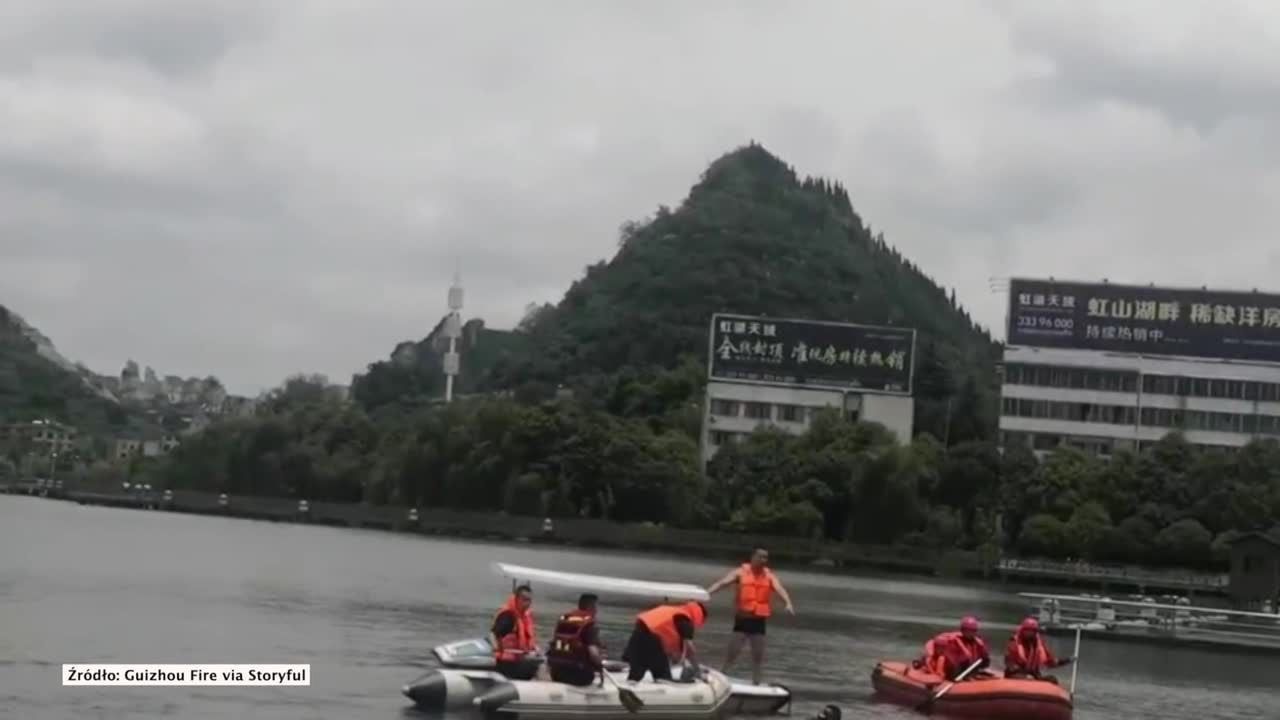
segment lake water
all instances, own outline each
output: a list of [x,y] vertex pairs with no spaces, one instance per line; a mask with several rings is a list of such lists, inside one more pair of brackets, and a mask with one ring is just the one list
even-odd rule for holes
[[[488,568],[496,559],[554,569],[707,585],[727,570],[720,564],[667,557],[440,540],[388,533],[82,506],[64,502],[0,495],[0,717],[27,720],[115,718],[376,720],[419,717],[399,689],[433,664],[433,645],[482,634],[510,586]],[[908,710],[872,702],[869,675],[876,660],[913,658],[932,632],[953,626],[962,614],[973,613],[1005,629],[1020,619],[1024,606],[1007,589],[924,581],[829,575],[784,568],[779,571],[797,606],[797,617],[779,617],[770,624],[766,679],[787,684],[795,694],[795,716],[807,718],[827,702],[841,706],[845,718],[919,718]],[[1081,720],[1148,718],[1167,720],[1275,720],[1277,695],[1276,661],[1223,653],[1087,641],[1081,653],[1075,717]],[[61,686],[62,663],[311,663],[311,687],[146,688]],[[730,591],[718,595],[698,644],[706,661],[718,667],[728,635]],[[619,654],[639,605],[603,607],[606,644]],[[573,592],[535,588],[540,637],[576,596]],[[1009,631],[993,627],[985,634],[1000,649]],[[745,652],[735,674],[749,671]],[[1059,653],[1070,654],[1066,641],[1057,640]]]

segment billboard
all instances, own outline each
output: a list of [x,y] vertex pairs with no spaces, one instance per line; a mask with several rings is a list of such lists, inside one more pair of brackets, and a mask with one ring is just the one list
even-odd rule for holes
[[853,390],[910,395],[912,387],[915,329],[773,318],[719,313],[712,316],[710,337],[709,380],[799,386],[816,389]]
[[1280,362],[1280,295],[1250,292],[1017,279],[1011,279],[1007,337],[1007,345],[1030,346],[1208,358]]

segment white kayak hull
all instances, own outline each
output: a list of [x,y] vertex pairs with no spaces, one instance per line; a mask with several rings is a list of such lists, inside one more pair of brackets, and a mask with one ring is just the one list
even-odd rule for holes
[[[598,720],[624,720],[634,717],[623,705],[613,684],[578,687],[547,681],[527,681],[511,680],[494,671],[441,669],[430,672],[404,688],[404,693],[421,710],[440,713],[476,710],[487,716],[510,718],[545,718],[588,717]],[[771,714],[787,703],[785,698],[735,695],[733,682],[719,672],[707,671],[705,679],[689,683],[645,680],[633,683],[626,680],[626,671],[608,671],[610,678],[620,686],[634,693],[645,704],[638,714],[651,719],[709,720],[731,715]]]

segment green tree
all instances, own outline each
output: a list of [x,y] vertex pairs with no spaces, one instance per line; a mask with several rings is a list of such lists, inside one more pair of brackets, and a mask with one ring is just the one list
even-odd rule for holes
[[1023,525],[1018,542],[1019,550],[1027,555],[1054,558],[1064,558],[1069,550],[1071,539],[1067,525],[1052,514],[1041,513],[1031,516]]

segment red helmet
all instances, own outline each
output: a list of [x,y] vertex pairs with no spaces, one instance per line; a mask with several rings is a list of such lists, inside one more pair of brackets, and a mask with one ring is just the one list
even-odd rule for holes
[[977,632],[979,629],[979,623],[976,617],[970,616],[966,616],[961,620],[960,629],[963,631],[972,631]]
[[1033,617],[1028,617],[1023,620],[1019,626],[1019,634],[1024,635],[1032,635],[1038,633],[1040,629],[1039,624],[1037,619]]

